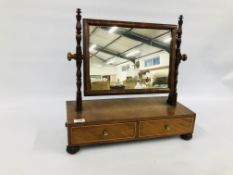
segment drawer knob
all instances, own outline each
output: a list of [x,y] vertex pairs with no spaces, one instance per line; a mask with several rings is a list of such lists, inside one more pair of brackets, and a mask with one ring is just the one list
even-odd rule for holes
[[108,136],[109,134],[107,130],[104,130],[103,132],[103,136]]
[[172,129],[171,128],[167,123],[164,127],[164,129],[168,131]]

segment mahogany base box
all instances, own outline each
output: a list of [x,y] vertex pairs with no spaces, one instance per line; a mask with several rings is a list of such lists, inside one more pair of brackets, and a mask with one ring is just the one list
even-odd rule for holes
[[80,146],[108,143],[148,139],[160,137],[176,136],[179,135],[182,139],[187,140],[191,139],[193,133],[196,114],[185,106],[179,103],[175,106],[167,105],[165,97],[148,97],[144,98],[129,98],[113,99],[91,100],[83,100],[82,112],[75,112],[75,101],[67,101],[67,119],[66,124],[68,135],[68,141],[67,152],[74,155],[80,148]]

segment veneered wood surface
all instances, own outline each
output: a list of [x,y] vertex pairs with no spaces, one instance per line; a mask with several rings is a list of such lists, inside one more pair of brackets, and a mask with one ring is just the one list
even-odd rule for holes
[[144,98],[135,98],[113,99],[89,100],[83,100],[83,110],[80,112],[75,112],[75,101],[67,101],[67,125],[74,125],[74,119],[78,119],[82,118],[86,119],[84,124],[93,123],[104,122],[127,121],[132,121],[152,119],[165,117],[168,118],[174,118],[193,116],[197,115],[186,107],[179,103],[175,106],[168,105],[166,102],[166,97],[148,97]]
[[124,123],[104,124],[98,125],[94,125],[82,126],[72,127],[71,130],[71,144],[75,145],[78,144],[83,144],[101,142],[101,141],[122,140],[133,138],[135,138],[136,134],[136,122],[128,122]]
[[192,133],[194,121],[193,117],[187,117],[185,118],[167,119],[150,120],[142,121],[140,122],[139,127],[139,137],[161,136],[172,135],[182,133]]

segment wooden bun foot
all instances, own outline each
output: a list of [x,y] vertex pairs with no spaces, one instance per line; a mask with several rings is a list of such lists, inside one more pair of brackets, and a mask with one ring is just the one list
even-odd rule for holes
[[66,150],[69,154],[73,154],[77,153],[80,149],[80,146],[67,146]]
[[192,139],[192,133],[188,134],[184,134],[179,136],[184,140],[188,140],[187,141],[191,139]]

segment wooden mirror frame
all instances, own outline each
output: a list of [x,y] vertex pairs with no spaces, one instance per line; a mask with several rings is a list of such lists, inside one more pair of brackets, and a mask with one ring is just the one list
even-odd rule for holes
[[[174,74],[176,52],[175,48],[176,44],[176,40],[177,26],[175,25],[164,24],[146,23],[139,22],[119,21],[110,20],[90,19],[83,19],[83,49],[84,53],[83,57],[84,61],[84,96],[104,95],[137,94],[159,93],[169,93],[174,86],[174,84],[175,72]],[[153,29],[164,30],[170,30],[172,39],[170,45],[170,50],[169,57],[170,55],[169,64],[168,84],[168,88],[160,88],[138,89],[133,89],[111,90],[92,90],[91,87],[90,72],[90,68],[89,39],[90,35],[89,34],[89,27],[90,25],[99,26],[111,27],[113,26],[129,28]]]
[[[77,88],[76,99],[76,112],[82,111],[82,107],[81,78],[81,68],[82,60],[84,60],[84,95],[107,95],[128,94],[132,94],[155,93],[169,93],[168,100],[167,98],[167,103],[175,106],[177,102],[177,88],[178,68],[181,60],[187,60],[187,54],[181,54],[180,48],[181,42],[182,31],[183,17],[181,14],[179,18],[178,25],[160,24],[148,23],[132,22],[120,21],[102,20],[84,19],[83,24],[84,22],[84,39],[83,43],[84,49],[84,55],[82,55],[81,40],[82,36],[81,25],[81,9],[77,9],[77,13],[76,18],[77,22],[76,25],[76,40],[77,44],[76,49],[76,54],[67,53],[67,58],[69,61],[73,59],[76,61],[77,70],[76,75],[77,80],[76,84]],[[87,76],[90,77],[89,69],[89,39],[88,26],[90,24],[110,26],[115,25],[122,27],[129,27],[148,28],[167,29],[171,29],[172,37],[171,46],[172,48],[170,54],[169,74],[169,78],[168,89],[132,89],[120,91],[114,92],[116,91],[100,92],[90,91],[90,78],[88,83]]]

